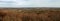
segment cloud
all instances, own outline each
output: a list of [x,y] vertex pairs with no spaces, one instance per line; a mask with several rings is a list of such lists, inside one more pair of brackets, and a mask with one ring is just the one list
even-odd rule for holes
[[6,6],[11,7],[16,5],[17,4],[13,1],[6,1],[2,0],[0,3],[0,7],[8,7]]
[[11,7],[9,6],[14,7],[60,7],[60,0],[0,0],[3,2],[0,2],[0,6],[8,6]]
[[23,1],[19,0],[21,1],[16,2],[19,4],[17,5],[27,6],[31,6],[42,7],[55,7],[60,6],[60,0],[35,0]]

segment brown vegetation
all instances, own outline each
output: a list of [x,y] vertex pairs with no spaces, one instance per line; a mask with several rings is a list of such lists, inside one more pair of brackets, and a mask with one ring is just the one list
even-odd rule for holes
[[56,8],[58,9],[55,8],[53,9],[0,9],[0,21],[60,21],[60,9]]

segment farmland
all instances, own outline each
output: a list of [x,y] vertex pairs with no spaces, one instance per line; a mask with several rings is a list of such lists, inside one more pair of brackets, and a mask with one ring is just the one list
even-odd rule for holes
[[2,8],[4,9],[0,9],[0,21],[60,21],[60,8]]

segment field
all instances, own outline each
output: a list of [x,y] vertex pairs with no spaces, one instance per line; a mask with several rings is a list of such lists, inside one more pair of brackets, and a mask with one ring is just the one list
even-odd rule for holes
[[3,8],[1,9],[0,10],[0,21],[60,21],[60,8]]

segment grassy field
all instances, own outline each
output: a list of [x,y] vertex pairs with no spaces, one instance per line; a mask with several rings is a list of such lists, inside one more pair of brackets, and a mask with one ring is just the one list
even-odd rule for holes
[[7,8],[9,9],[5,8],[4,9],[0,9],[0,21],[60,21],[60,8]]

